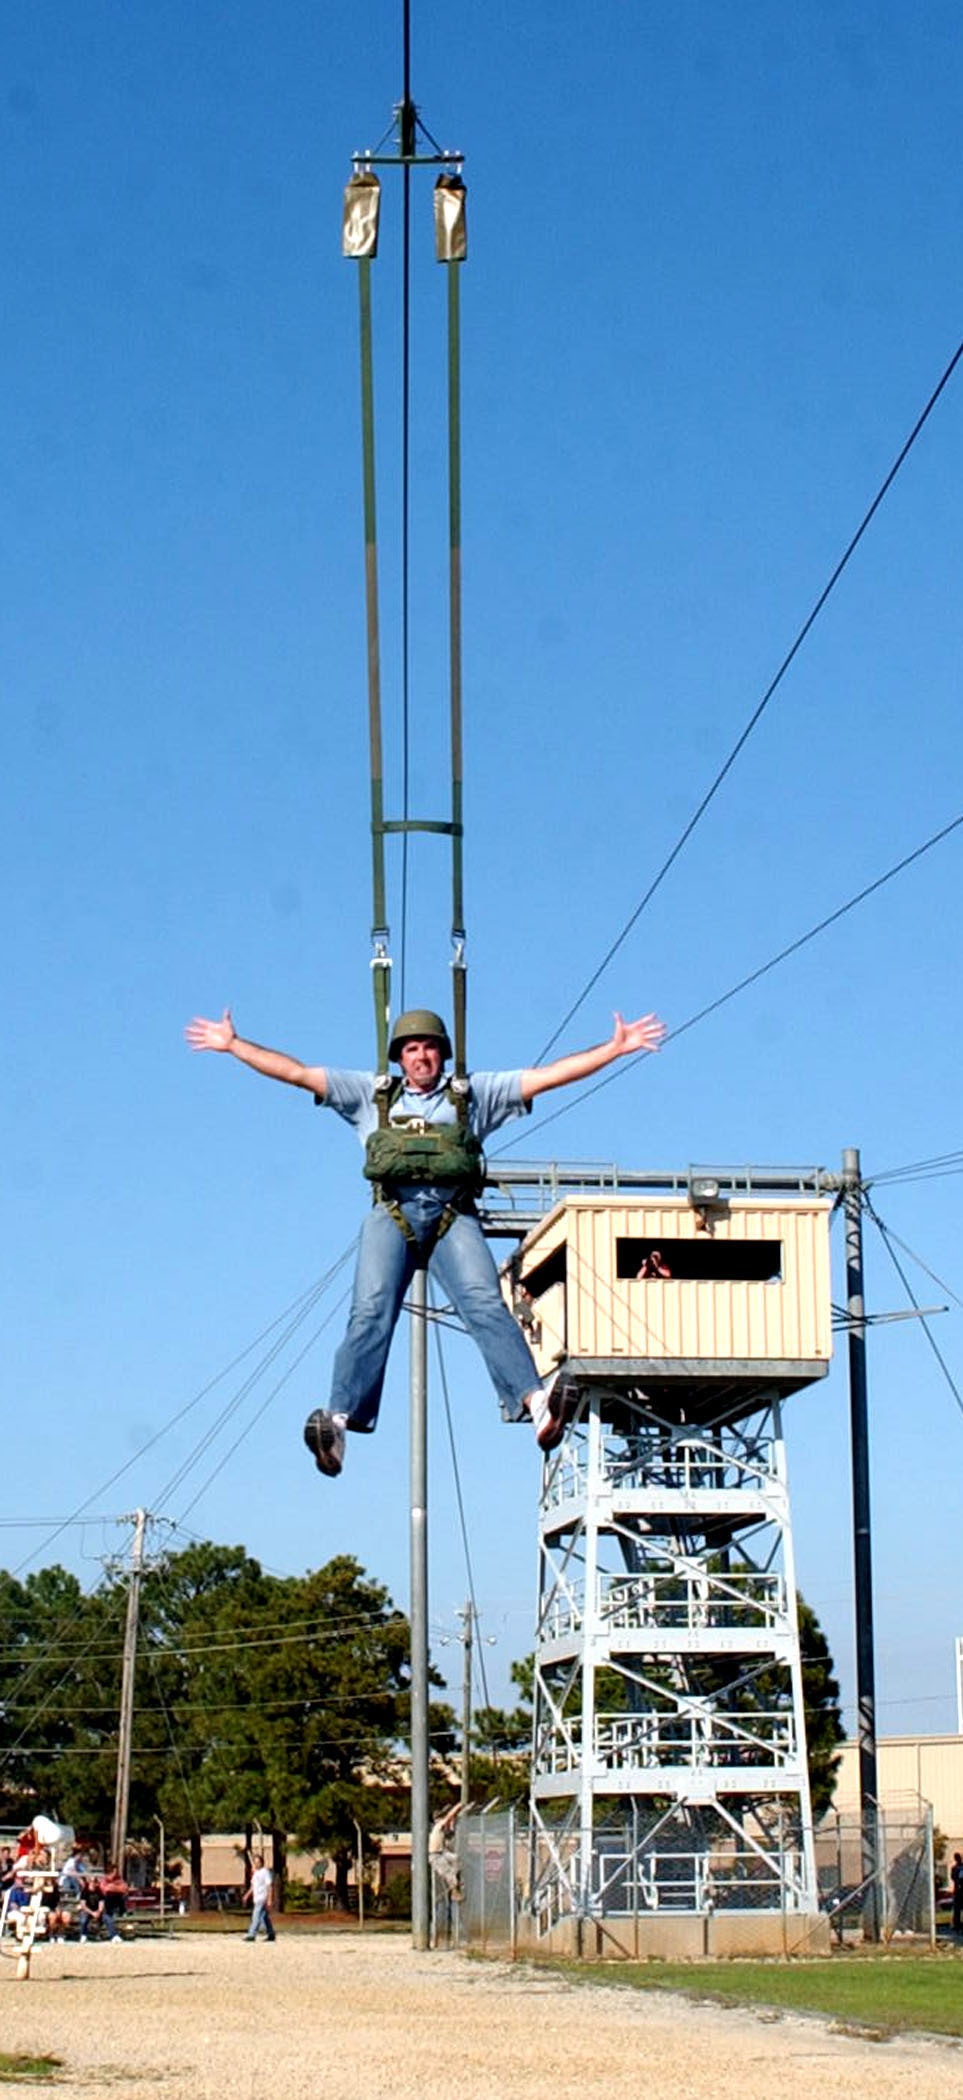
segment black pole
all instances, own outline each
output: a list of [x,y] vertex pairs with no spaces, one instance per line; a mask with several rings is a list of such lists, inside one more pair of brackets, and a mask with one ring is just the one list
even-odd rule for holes
[[859,1151],[851,1147],[843,1152],[843,1164],[852,1471],[857,1695],[857,1725],[863,1860],[863,1878],[868,1880],[868,1894],[864,1914],[865,1930],[874,1942],[880,1938],[880,1912],[878,1882],[878,1782],[877,1767],[868,1416],[862,1233],[862,1190]]

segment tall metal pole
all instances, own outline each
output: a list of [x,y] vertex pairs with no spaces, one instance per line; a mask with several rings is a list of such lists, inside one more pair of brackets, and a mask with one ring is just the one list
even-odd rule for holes
[[472,1639],[473,1613],[471,1598],[459,1615],[464,1624],[463,1645],[462,1734],[460,1802],[463,1810],[468,1807],[470,1790],[470,1751],[472,1716]]
[[871,1898],[866,1907],[866,1928],[873,1941],[880,1937],[880,1911],[877,1881],[878,1855],[878,1779],[877,1770],[868,1416],[862,1230],[862,1189],[859,1151],[851,1147],[842,1152],[846,1258],[848,1353],[849,1363],[856,1631],[857,1725],[864,1878],[870,1880]]
[[143,1565],[143,1553],[147,1514],[143,1509],[138,1509],[135,1516],[135,1530],[132,1548],[123,1657],[114,1820],[112,1827],[111,1852],[118,1872],[123,1873],[127,1836],[133,1712],[140,1587]]
[[410,1557],[412,1937],[415,1951],[428,1949],[430,1933],[430,1884],[428,1854],[429,1814],[427,1466],[427,1273],[423,1267],[415,1270],[410,1291]]
[[363,1929],[365,1920],[364,1909],[364,1870],[363,1847],[363,1834],[361,1826],[357,1819],[353,1818],[356,1835],[356,1877],[358,1900],[358,1919],[359,1929]]
[[165,1917],[166,1847],[165,1826],[162,1819],[155,1815],[154,1820],[159,1830],[159,1851],[158,1874],[159,1896],[159,1913],[162,1924]]

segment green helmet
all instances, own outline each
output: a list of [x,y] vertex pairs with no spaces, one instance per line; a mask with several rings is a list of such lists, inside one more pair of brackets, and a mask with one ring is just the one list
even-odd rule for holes
[[436,1012],[425,1009],[413,1009],[400,1014],[393,1028],[388,1051],[389,1059],[397,1061],[404,1042],[412,1038],[431,1038],[438,1040],[444,1059],[452,1056],[452,1046],[444,1022]]

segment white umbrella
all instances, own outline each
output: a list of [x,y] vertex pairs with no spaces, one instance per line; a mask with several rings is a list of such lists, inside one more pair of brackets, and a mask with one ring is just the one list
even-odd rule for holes
[[32,1826],[41,1844],[51,1847],[61,1844],[73,1844],[75,1834],[73,1826],[57,1823],[47,1816],[40,1814],[33,1817]]

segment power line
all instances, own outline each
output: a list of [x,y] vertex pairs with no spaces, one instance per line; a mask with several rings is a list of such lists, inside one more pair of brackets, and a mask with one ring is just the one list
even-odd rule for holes
[[273,1320],[226,1365],[202,1386],[199,1391],[142,1444],[126,1462],[87,1496],[66,1519],[52,1529],[44,1540],[11,1571],[15,1577],[60,1537],[64,1530],[78,1521],[89,1509],[90,1504],[103,1495],[123,1477],[212,1391],[226,1377],[235,1369],[296,1309],[307,1301],[318,1302],[341,1263],[337,1263],[331,1271],[313,1284]]
[[534,1061],[542,1063],[627,938],[685,846],[753,732],[814,625],[909,454],[963,355],[963,341],[961,341],[858,527],[741,734],[665,860],[621,930]]
[[[922,857],[963,825],[963,812],[902,859],[758,968],[747,974],[726,992],[710,1002],[666,1035],[662,1050],[717,1011],[799,951]],[[644,1052],[634,1057],[624,1059],[593,1085],[581,1088],[578,1094],[547,1116],[539,1119],[537,1127],[543,1129],[648,1059],[651,1053]],[[494,1158],[500,1157],[523,1141],[521,1136],[507,1142],[490,1155]]]
[[[31,1718],[34,1722],[40,1719],[61,1691],[71,1673],[71,1665],[67,1666],[57,1681],[40,1700],[32,1711]],[[26,1731],[26,1727],[14,1742],[4,1747],[0,1754],[0,1768],[21,1748]],[[42,1656],[32,1670],[28,1672],[24,1685],[36,1674],[36,1668],[43,1659]],[[91,1637],[89,1645],[92,1650],[99,1628]],[[116,1650],[111,1650],[111,1654],[116,1654]]]
[[[185,1506],[178,1521],[182,1522],[196,1507],[214,1481],[236,1453],[283,1388],[294,1374],[344,1304],[349,1294],[346,1290],[269,1392],[260,1406]],[[181,1478],[187,1477],[183,1468]]]
[[[864,1190],[863,1195],[864,1208],[876,1226],[913,1308],[920,1312],[919,1306],[904,1270],[890,1243],[890,1238],[886,1227],[875,1211]],[[941,1369],[958,1408],[963,1414],[963,1397],[933,1336],[928,1322],[924,1314],[920,1313],[920,1324],[926,1339]]]
[[[931,1268],[897,1235],[890,1230],[888,1234],[890,1241],[908,1255],[927,1276],[959,1306],[963,1307],[963,1298]],[[864,1190],[868,1184],[864,1184]]]
[[[223,1655],[230,1656],[311,1643],[312,1653],[346,1640],[392,1632],[402,1615],[397,1613],[384,1619],[368,1613],[344,1619],[334,1628],[320,1626],[310,1620],[299,1622],[304,1631],[263,1637],[258,1628],[236,1631],[234,1638],[222,1641],[201,1638],[195,1642],[149,1644],[146,1650],[154,1671],[159,1696],[164,1699],[156,1667],[164,1659],[179,1661]],[[98,1625],[78,1650],[61,1651],[44,1649],[33,1659],[25,1677],[14,1685],[16,1701],[4,1710],[29,1715],[29,1719],[15,1739],[0,1752],[0,1769],[12,1756],[27,1754],[22,1747],[29,1727],[36,1725],[61,1693],[78,1665],[118,1660],[123,1632],[118,1628],[118,1642],[107,1648],[96,1646],[103,1629]],[[22,1703],[22,1694],[43,1663],[55,1669],[66,1657],[66,1665],[52,1686],[33,1704]],[[76,1725],[107,1709],[92,1706],[68,1711],[67,1718]],[[328,1698],[323,1694],[305,1704],[319,1706],[356,1703],[353,1699]],[[8,1651],[8,1659],[17,1660],[17,1651]],[[228,1705],[216,1711],[232,1711]],[[116,1749],[115,1732],[110,1739]],[[72,1754],[70,1745],[63,1754]]]
[[[892,1185],[908,1186],[938,1179],[953,1178],[963,1172],[963,1162],[958,1166],[949,1166],[915,1174],[909,1173],[892,1177]],[[875,1186],[880,1177],[872,1176],[871,1185]]]
[[[278,1357],[338,1275],[353,1251],[353,1242],[342,1253],[327,1271],[321,1283],[298,1308],[289,1322],[201,1438],[155,1498],[158,1503],[167,1502],[186,1479],[227,1422],[232,1418],[267,1369]],[[275,1394],[329,1323],[326,1319],[311,1337],[306,1347],[274,1389]],[[184,1515],[194,1506],[193,1502],[187,1505]],[[214,1478],[220,1467],[209,1478]]]
[[[410,815],[410,310],[411,296],[410,217],[410,167],[406,159],[402,171],[403,206],[402,253],[402,375],[401,607],[402,767],[402,814],[406,826]],[[402,835],[401,926],[400,956],[401,1008],[406,1004],[407,931],[409,872],[409,834],[406,828]],[[406,6],[404,50],[404,125],[410,109],[410,41]]]
[[[470,1603],[475,1625],[479,1623],[473,1567],[457,1457],[440,1325],[435,1325],[436,1350],[443,1395],[446,1423],[466,1569]],[[476,1653],[485,1706],[491,1705],[488,1689],[483,1650],[479,1644]]]
[[[67,1759],[80,1758],[113,1758],[117,1752],[115,1743],[107,1741],[96,1745],[25,1745],[5,1755],[36,1759],[51,1764]],[[316,1750],[341,1752],[351,1750],[374,1757],[384,1753],[386,1737],[382,1734],[369,1733],[352,1736],[326,1737],[317,1738],[312,1745]],[[133,1753],[134,1762],[149,1757],[171,1757],[171,1744],[135,1746]],[[396,1736],[388,1739],[393,1746],[390,1753],[396,1765],[403,1765],[404,1737]],[[450,1739],[451,1728],[429,1731],[429,1741],[445,1745]]]
[[[357,1707],[357,1693],[337,1695],[320,1691],[285,1700],[262,1699],[258,1694],[257,1713],[310,1710],[314,1708]],[[217,1700],[185,1701],[178,1697],[175,1702],[178,1714],[198,1713],[215,1714],[251,1713],[251,1700],[225,1701]],[[72,1723],[91,1722],[106,1714],[116,1716],[116,1703],[102,1706],[93,1705],[70,1709],[69,1719]],[[158,1685],[158,1705],[137,1701],[137,1714],[167,1714],[168,1706]],[[398,1691],[387,1690],[366,1692],[366,1699],[398,1700]],[[27,1712],[33,1714],[36,1709],[5,1702],[5,1713]],[[153,1668],[160,1660],[155,1651],[147,1649],[147,1659]]]
[[946,1174],[963,1171],[963,1151],[959,1150],[947,1154],[874,1173],[869,1179],[869,1185],[876,1186],[885,1183],[939,1178]]
[[[225,1629],[214,1626],[207,1634],[172,1642],[154,1641],[152,1654],[179,1660],[307,1644],[318,1651],[367,1634],[394,1633],[404,1616],[400,1611],[383,1618],[373,1614],[344,1618],[332,1627],[322,1611],[314,1617],[286,1627],[284,1621],[271,1623],[265,1628],[256,1624]],[[88,1639],[68,1648],[44,1643],[36,1654],[29,1644],[0,1651],[0,1662],[15,1665],[21,1661],[29,1664],[26,1675],[15,1683],[18,1697],[43,1665],[54,1667],[66,1663],[62,1683],[77,1664],[117,1660],[122,1646],[123,1629],[118,1625],[117,1640],[108,1646],[95,1646],[104,1629],[95,1626]],[[98,1595],[112,1605],[121,1592],[89,1592],[77,1610]]]
[[[27,1664],[25,1672],[17,1681],[17,1689],[20,1694],[33,1680],[45,1664],[56,1663],[67,1657],[68,1667],[55,1690],[65,1681],[71,1664],[86,1657],[92,1651],[95,1640],[100,1637],[103,1629],[98,1626],[84,1639],[77,1650],[58,1646],[58,1633],[65,1633],[80,1619],[85,1607],[100,1595],[98,1588],[93,1586],[85,1592],[81,1591],[69,1616],[61,1621],[48,1642],[43,1640],[35,1653],[29,1639],[24,1648],[11,1649],[4,1659]],[[117,1605],[122,1592],[105,1592],[103,1600],[108,1610]],[[113,1644],[110,1649],[100,1652],[113,1656],[118,1652]],[[28,1597],[28,1608],[36,1601]],[[121,1639],[123,1630],[118,1629]]]
[[[282,1645],[287,1642],[301,1640],[323,1645],[354,1637],[360,1633],[395,1629],[404,1619],[404,1614],[395,1609],[384,1616],[374,1613],[345,1614],[333,1624],[322,1607],[310,1616],[289,1623],[283,1619],[263,1622],[256,1620],[226,1627],[213,1626],[206,1631],[199,1630],[194,1639],[186,1637],[178,1643],[157,1642],[154,1653],[186,1656],[214,1652],[227,1652],[256,1645]],[[39,1660],[76,1660],[91,1653],[91,1641],[82,1639],[75,1647],[51,1643],[43,1645]],[[111,1605],[121,1590],[87,1592],[78,1603],[76,1618],[84,1605],[98,1598]],[[0,1651],[0,1660],[16,1660],[24,1651],[15,1647]],[[93,1651],[98,1659],[115,1654],[117,1649],[112,1645]],[[147,1581],[153,1581],[158,1573],[156,1567],[149,1571]],[[215,1635],[231,1636],[215,1643]]]
[[197,1836],[201,1836],[203,1827],[196,1810],[188,1774],[184,1764],[176,1732],[173,1726],[170,1714],[163,1700],[163,1691],[159,1679],[159,1673],[154,1655],[148,1650],[151,1669],[161,1702],[169,1741],[169,1748],[177,1767],[188,1813]]

